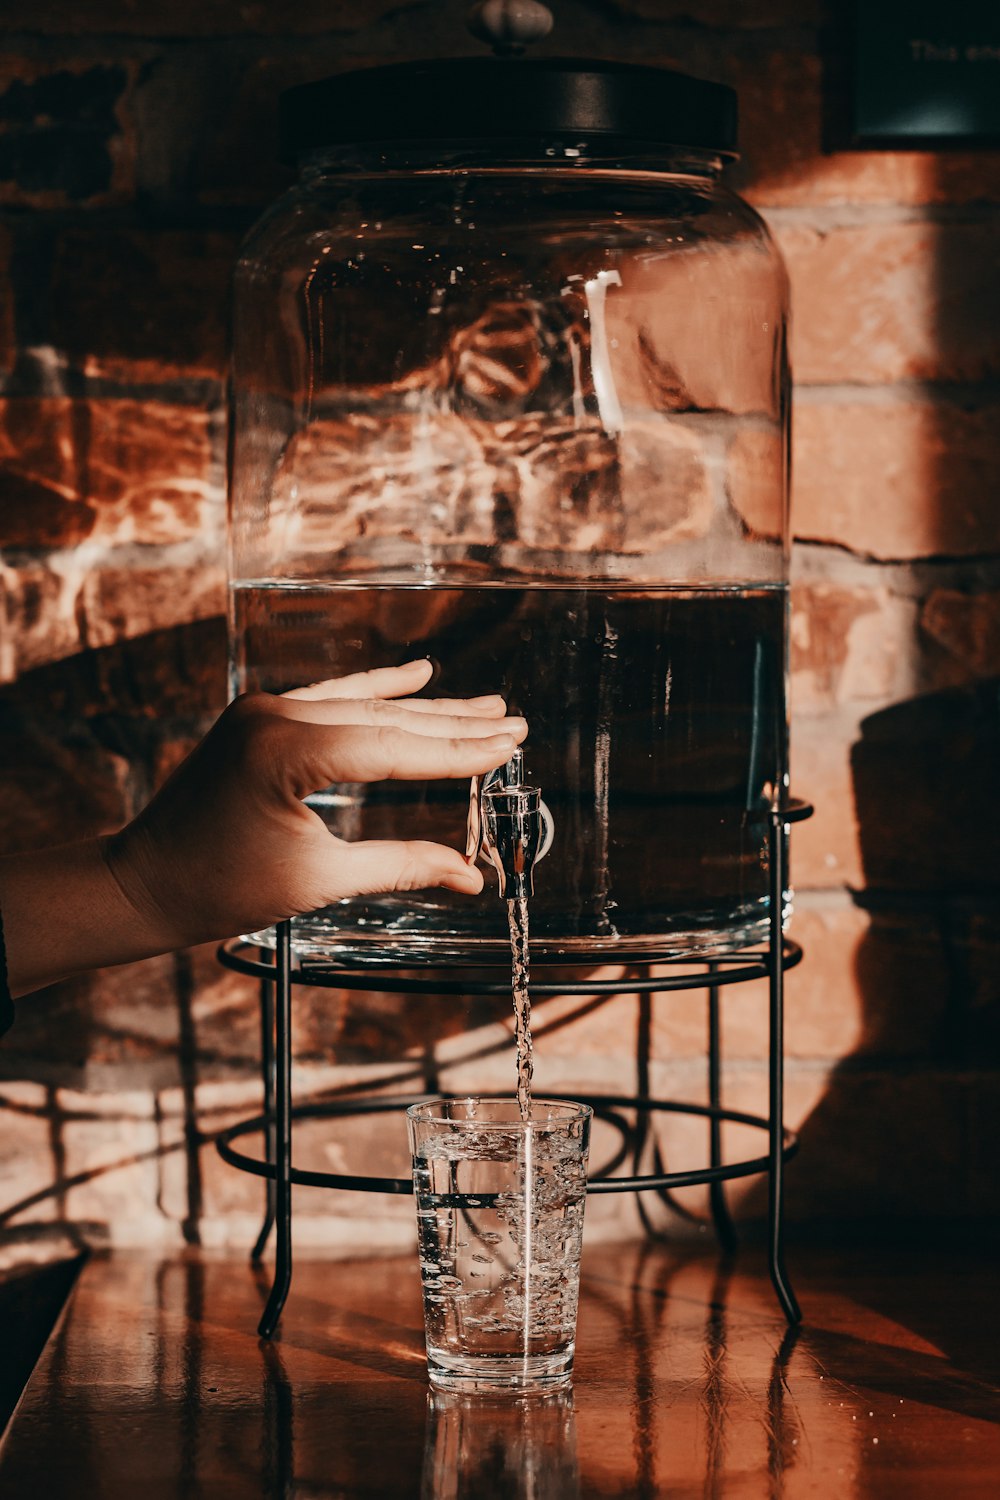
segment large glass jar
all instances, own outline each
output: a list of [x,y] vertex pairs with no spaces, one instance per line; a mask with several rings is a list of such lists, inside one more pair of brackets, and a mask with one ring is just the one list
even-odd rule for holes
[[[301,178],[248,235],[236,275],[230,492],[232,691],[274,690],[425,655],[435,662],[435,696],[501,691],[530,724],[524,762],[553,816],[552,850],[536,870],[531,922],[534,955],[587,958],[715,951],[760,939],[768,922],[767,812],[786,781],[787,439],[786,274],[763,221],[720,181],[734,148],[735,100],[728,89],[657,70],[584,63],[467,59],[350,74],[286,95],[285,142],[300,156]],[[489,880],[478,899],[433,890],[345,902],[295,922],[298,947],[346,958],[488,961],[508,951],[506,912]],[[468,786],[439,782],[330,787],[310,802],[340,837],[427,837],[465,847]]]

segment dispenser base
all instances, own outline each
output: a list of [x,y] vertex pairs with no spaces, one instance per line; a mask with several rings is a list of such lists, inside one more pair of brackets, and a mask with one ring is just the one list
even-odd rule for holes
[[[297,960],[310,967],[321,965],[342,969],[392,966],[393,970],[444,965],[473,969],[500,967],[510,962],[510,942],[508,934],[494,936],[422,930],[417,926],[372,928],[364,932],[317,915],[292,921],[292,947]],[[533,924],[531,936],[532,965],[602,966],[620,963],[656,963],[699,962],[768,943],[770,928],[769,912],[757,905],[724,927],[697,924],[696,914],[691,914],[691,925],[673,931],[660,929],[656,934],[615,934],[557,937],[548,937]],[[274,928],[244,935],[243,941],[272,952],[275,946]],[[790,909],[786,901],[784,916],[787,921]]]

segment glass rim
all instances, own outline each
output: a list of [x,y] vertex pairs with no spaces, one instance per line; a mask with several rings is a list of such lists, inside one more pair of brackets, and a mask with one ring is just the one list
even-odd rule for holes
[[575,1121],[583,1121],[593,1117],[592,1105],[562,1099],[532,1098],[532,1109],[543,1107],[555,1112],[547,1118],[530,1117],[524,1120],[518,1113],[509,1119],[476,1117],[454,1118],[433,1113],[443,1107],[466,1104],[487,1105],[503,1105],[518,1110],[518,1102],[515,1096],[467,1096],[438,1097],[422,1101],[407,1107],[406,1116],[409,1121],[422,1124],[437,1124],[482,1131],[492,1129],[508,1132],[513,1129],[527,1130],[563,1127]]

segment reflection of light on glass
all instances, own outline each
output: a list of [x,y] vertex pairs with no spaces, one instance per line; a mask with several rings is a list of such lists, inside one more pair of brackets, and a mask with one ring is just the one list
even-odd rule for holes
[[980,127],[973,108],[969,108],[962,100],[919,102],[893,113],[888,113],[879,120],[877,126],[879,133],[891,135],[923,137],[976,135]]
[[586,419],[586,407],[581,382],[581,350],[576,336],[571,334],[568,345],[570,355],[572,374],[572,396],[574,424],[578,427],[584,424]]
[[602,424],[609,436],[617,435],[623,428],[623,415],[612,373],[610,351],[605,318],[605,304],[607,288],[612,285],[622,286],[620,273],[616,270],[602,271],[586,282],[584,287],[591,329],[591,363],[595,393]]
[[421,1500],[481,1500],[487,1493],[508,1496],[513,1500],[581,1500],[573,1394],[567,1389],[548,1394],[524,1396],[457,1393],[435,1390],[428,1395]]

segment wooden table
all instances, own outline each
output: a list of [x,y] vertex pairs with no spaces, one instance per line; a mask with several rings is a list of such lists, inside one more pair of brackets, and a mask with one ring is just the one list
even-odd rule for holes
[[299,1263],[278,1341],[262,1345],[253,1332],[267,1286],[239,1259],[192,1253],[163,1261],[131,1255],[90,1260],[21,1402],[0,1455],[0,1494],[13,1500],[221,1500],[263,1497],[454,1500],[696,1497],[954,1500],[1000,1494],[999,1276],[990,1261],[858,1251],[791,1256],[807,1324],[798,1334],[787,1332],[762,1268],[750,1255],[729,1272],[711,1258],[686,1259],[650,1243],[586,1249],[576,1378],[571,1392],[539,1400],[432,1396],[426,1383],[415,1259]]

